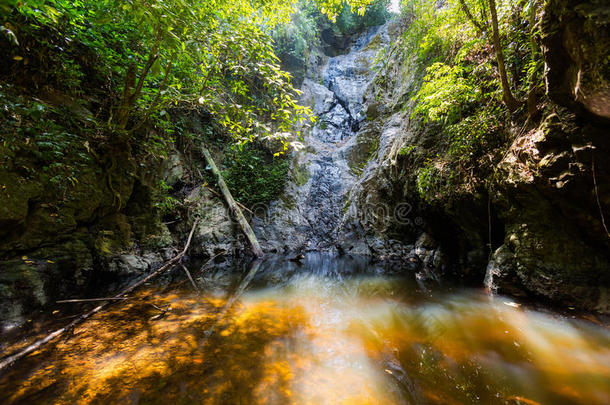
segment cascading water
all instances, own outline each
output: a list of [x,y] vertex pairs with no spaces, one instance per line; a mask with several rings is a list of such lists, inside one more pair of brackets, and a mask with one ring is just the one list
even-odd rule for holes
[[[356,178],[348,162],[350,153],[357,144],[356,134],[365,115],[361,112],[365,90],[373,78],[371,65],[379,47],[389,44],[389,37],[385,27],[370,30],[357,39],[346,54],[330,58],[319,66],[312,66],[302,86],[304,104],[310,105],[318,119],[314,126],[304,136],[304,150],[296,152],[294,160],[294,177],[284,192],[284,197],[273,203],[263,217],[254,218],[255,231],[265,249],[278,251],[292,251],[307,250],[332,251],[336,249],[337,233],[341,223],[347,193]],[[369,46],[374,39],[375,47]]]
[[[492,297],[480,291],[434,285],[429,288],[410,272],[370,262],[367,257],[309,252],[297,263],[282,255],[267,255],[264,261],[255,261],[247,268],[214,266],[190,269],[197,289],[184,280],[182,269],[141,290],[75,328],[71,333],[23,359],[0,377],[0,404],[48,403],[59,404],[83,403],[286,404],[511,404],[610,404],[610,336],[607,319],[585,314],[559,315],[501,297]],[[294,175],[283,198],[274,203],[264,218],[255,219],[255,230],[266,249],[334,251],[348,191],[356,179],[347,161],[357,142],[364,90],[372,78],[369,65],[375,53],[369,46],[373,38],[388,42],[383,29],[366,33],[352,47],[348,54],[328,59],[319,72],[311,72],[303,85],[304,96],[320,119],[305,138],[305,149],[295,154]],[[0,338],[0,351],[13,352],[77,315],[82,308],[70,306],[59,309]]]

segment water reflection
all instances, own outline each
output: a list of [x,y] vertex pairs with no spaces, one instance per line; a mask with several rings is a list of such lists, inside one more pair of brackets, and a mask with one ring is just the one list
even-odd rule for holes
[[[492,300],[474,291],[421,293],[410,272],[367,264],[367,260],[311,255],[300,265],[281,257],[259,262],[242,274],[210,269],[199,281],[206,292],[198,296],[187,283],[175,290],[150,287],[77,328],[71,336],[29,357],[0,378],[0,403],[117,403],[294,404],[538,404],[610,404],[610,332],[603,326],[526,309],[505,299]],[[169,305],[170,311],[158,311]]]

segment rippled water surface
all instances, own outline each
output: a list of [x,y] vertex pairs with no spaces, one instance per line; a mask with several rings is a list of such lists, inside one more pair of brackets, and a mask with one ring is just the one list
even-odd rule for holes
[[491,298],[477,291],[416,284],[412,274],[374,266],[361,259],[309,255],[301,266],[278,257],[236,272],[208,269],[199,280],[202,292],[198,294],[190,284],[151,286],[77,327],[73,333],[22,361],[0,377],[0,403],[52,403],[359,404],[610,404],[610,331],[596,317],[570,317],[529,309],[507,298]]

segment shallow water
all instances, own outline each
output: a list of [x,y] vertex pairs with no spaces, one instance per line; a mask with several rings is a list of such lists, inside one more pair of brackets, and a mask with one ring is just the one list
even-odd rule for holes
[[536,404],[610,404],[610,330],[593,317],[586,321],[534,309],[500,296],[493,299],[476,290],[443,288],[417,284],[412,273],[368,264],[365,259],[341,258],[310,254],[301,266],[278,256],[237,272],[209,269],[197,280],[203,292],[198,294],[190,284],[150,286],[77,327],[69,338],[64,338],[20,362],[0,377],[0,403],[61,403],[352,404]]

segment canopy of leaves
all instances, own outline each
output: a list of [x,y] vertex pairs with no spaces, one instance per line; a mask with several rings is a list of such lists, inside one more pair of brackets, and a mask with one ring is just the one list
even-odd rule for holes
[[[239,142],[251,141],[255,138],[275,138],[294,128],[294,124],[306,118],[309,111],[296,103],[297,91],[292,87],[289,74],[281,70],[268,32],[275,27],[287,24],[298,0],[6,0],[0,7],[3,36],[13,44],[11,57],[16,64],[25,66],[35,57],[30,48],[20,45],[20,37],[26,34],[51,32],[64,39],[65,48],[49,43],[49,50],[43,57],[55,59],[52,68],[58,71],[56,82],[77,93],[88,67],[77,64],[73,55],[77,47],[93,50],[97,57],[96,70],[102,70],[114,93],[114,99],[103,115],[112,130],[137,130],[145,120],[168,121],[168,109],[173,105],[203,107]],[[361,14],[372,0],[316,0],[315,5],[325,14],[334,19],[346,3]],[[294,51],[300,52],[304,44],[299,44]]]
[[[429,200],[447,190],[456,190],[461,184],[471,188],[475,185],[473,173],[492,170],[494,150],[505,147],[507,140],[502,134],[507,121],[507,110],[502,102],[502,93],[496,60],[490,38],[489,0],[449,0],[441,4],[434,0],[402,0],[402,14],[409,24],[402,37],[408,64],[414,68],[426,66],[419,85],[415,87],[408,104],[412,109],[412,118],[418,118],[429,125],[436,126],[435,132],[439,134],[441,147],[437,154],[426,156],[426,162],[420,170],[418,178],[418,189],[422,197]],[[532,24],[531,13],[536,7],[536,0],[507,0],[496,2],[502,46],[509,72],[511,84],[519,98],[524,98],[531,87],[539,86],[540,75],[536,76],[532,71],[540,68],[541,60],[536,58],[531,45],[536,28]],[[485,177],[478,173],[478,178]]]
[[[307,110],[296,104],[296,92],[291,85],[289,75],[281,70],[268,33],[270,28],[288,21],[295,1],[243,0],[199,0],[195,1],[175,0],[34,0],[22,1],[11,0],[0,9],[5,21],[3,32],[13,40],[13,61],[25,65],[36,56],[19,44],[20,37],[29,33],[49,31],[65,36],[66,49],[51,49],[49,53],[57,60],[54,68],[65,73],[56,81],[76,92],[81,84],[83,66],[74,63],[73,51],[76,47],[93,49],[98,58],[97,67],[103,69],[115,92],[115,99],[106,114],[109,123],[116,129],[117,119],[125,105],[129,108],[129,124],[125,126],[127,130],[137,128],[140,119],[168,120],[167,108],[173,105],[203,107],[238,141],[243,142],[258,137],[273,137],[290,129],[307,114]],[[118,91],[122,88],[127,97],[122,97]]]
[[336,33],[342,35],[351,35],[362,31],[367,28],[384,24],[389,19],[390,15],[389,8],[390,0],[373,0],[365,9],[364,13],[356,5],[352,5],[344,7],[334,20],[334,22],[331,26]]

